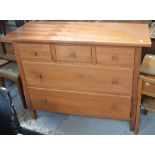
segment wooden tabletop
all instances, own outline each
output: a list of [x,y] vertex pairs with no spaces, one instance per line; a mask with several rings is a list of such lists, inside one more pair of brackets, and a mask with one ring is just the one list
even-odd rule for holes
[[11,41],[9,42],[15,41],[48,42],[59,43],[63,42],[64,43],[75,43],[73,42],[80,43],[96,44],[111,45],[135,46],[147,47],[150,47],[151,45],[149,28],[147,24],[133,23],[127,23],[99,22],[64,22],[36,21],[32,21],[19,28],[14,31],[7,34],[3,39],[3,41]]

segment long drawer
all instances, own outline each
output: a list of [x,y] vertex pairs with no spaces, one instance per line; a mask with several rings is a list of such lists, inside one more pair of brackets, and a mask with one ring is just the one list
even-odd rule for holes
[[49,63],[29,62],[23,61],[23,66],[26,79],[28,86],[33,86],[43,88],[47,88],[58,89],[67,90],[84,91],[88,92],[107,93],[122,94],[131,95],[132,93],[133,68],[125,68],[105,67],[89,65],[79,65],[59,64]]
[[69,91],[53,90],[31,88],[30,88],[29,87],[30,96],[32,103],[32,105],[33,109],[57,112],[73,114],[79,114],[91,116],[102,117],[113,118],[129,120],[130,118],[131,98],[130,96],[108,95],[104,94],[86,93]]

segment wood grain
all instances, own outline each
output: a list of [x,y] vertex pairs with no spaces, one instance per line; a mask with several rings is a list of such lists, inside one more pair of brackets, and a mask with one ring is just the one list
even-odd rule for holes
[[7,34],[3,39],[3,41],[21,41],[42,42],[63,43],[75,43],[92,44],[113,45],[134,46],[146,47],[150,47],[151,43],[149,33],[149,29],[147,24],[133,23],[122,23],[104,22],[98,23],[100,22],[58,22],[32,21],[34,22],[29,22],[23,26],[16,30]]
[[135,66],[134,70],[133,83],[133,94],[131,106],[131,113],[130,126],[130,130],[135,130],[135,125],[136,115],[136,111],[138,100],[138,84],[140,75],[140,71],[141,57],[141,50],[143,49],[139,48],[136,48],[134,59],[136,60],[134,60]]
[[34,86],[44,88],[53,88],[69,90],[85,91],[90,92],[107,93],[122,94],[131,95],[132,93],[132,89],[133,69],[131,68],[122,68],[108,67],[104,67],[89,65],[91,66],[85,65],[77,65],[65,64],[43,63],[39,63],[29,62],[23,61],[23,67],[27,82],[28,86]]
[[96,49],[97,63],[107,65],[116,65],[125,66],[123,67],[128,66],[134,66],[134,56],[135,48],[121,47],[102,46],[97,46]]
[[122,119],[129,120],[130,118],[131,97],[129,96],[119,96],[102,94],[86,93],[75,92],[71,91],[51,90],[43,89],[29,88],[30,96],[31,96],[32,104],[33,108],[39,110],[51,111],[65,113],[76,114],[80,114],[90,116],[102,117],[109,118]]
[[140,77],[138,85],[138,98],[136,111],[136,115],[135,128],[135,133],[138,133],[138,129],[140,116],[140,108],[141,102],[142,88],[142,80]]
[[94,66],[97,62],[96,51],[96,47],[94,46],[92,46],[92,64],[94,64]]
[[19,51],[20,56],[22,59],[35,60],[44,60],[44,61],[48,60],[52,60],[51,51],[50,44],[43,44],[27,43],[19,43],[17,44]]
[[84,46],[64,44],[55,44],[55,48],[56,52],[57,61],[66,62],[76,62],[87,63],[91,63],[92,58],[91,55],[91,46]]

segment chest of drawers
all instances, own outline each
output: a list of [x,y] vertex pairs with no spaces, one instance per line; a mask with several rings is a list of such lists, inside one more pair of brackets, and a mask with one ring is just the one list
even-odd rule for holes
[[14,46],[17,60],[29,107],[34,119],[36,116],[35,110],[41,110],[64,113],[71,114],[91,116],[126,120],[130,121],[130,128],[134,130],[137,100],[137,85],[139,76],[139,72],[141,53],[141,48],[144,47],[150,46],[150,42],[148,26],[145,24],[109,23],[77,22],[30,22],[13,32],[9,33],[4,39],[14,42]]

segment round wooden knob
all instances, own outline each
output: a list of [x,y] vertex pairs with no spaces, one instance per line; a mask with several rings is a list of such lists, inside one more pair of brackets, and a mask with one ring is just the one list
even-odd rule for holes
[[114,85],[118,85],[120,83],[116,80],[112,80],[112,84]]
[[38,56],[38,54],[35,50],[34,55],[37,56]]
[[44,77],[40,74],[39,77],[41,79]]
[[76,75],[80,78],[85,78],[85,75],[81,73],[80,73]]
[[46,99],[41,99],[41,102],[44,103],[48,103],[48,100]]
[[48,102],[47,99],[44,99],[43,102],[46,103]]
[[112,110],[117,110],[117,106],[113,105],[112,106]]
[[116,56],[112,56],[112,60],[114,61],[118,61],[119,59],[119,57],[115,55]]
[[70,57],[75,59],[76,57],[76,55],[73,51],[71,54],[70,52]]

